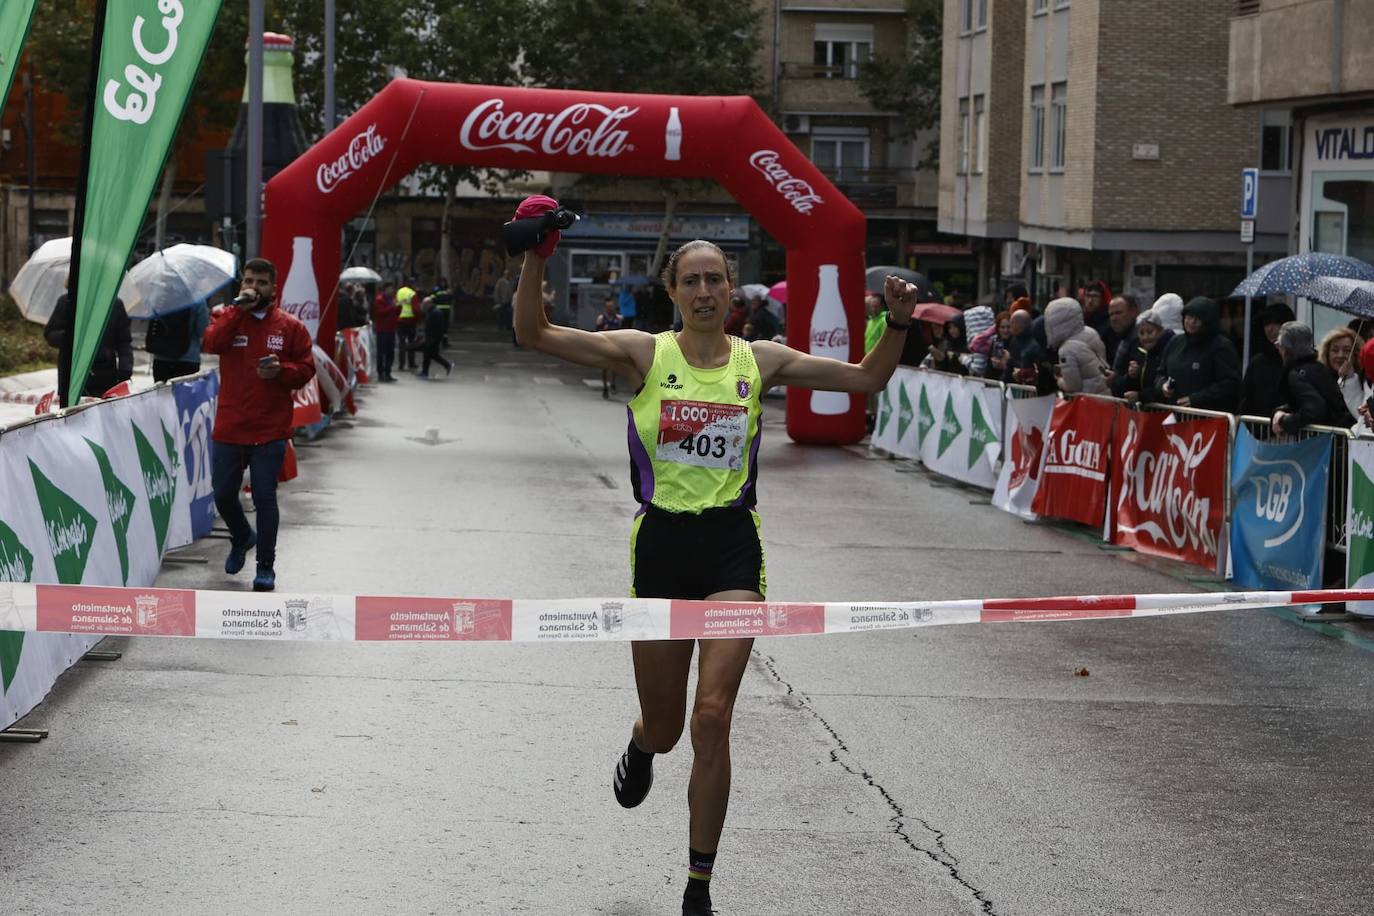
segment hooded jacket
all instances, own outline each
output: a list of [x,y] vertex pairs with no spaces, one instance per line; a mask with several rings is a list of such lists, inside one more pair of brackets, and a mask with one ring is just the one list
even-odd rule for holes
[[964,328],[968,351],[958,357],[970,376],[983,377],[987,368],[989,339],[986,335],[990,331],[995,335],[995,319],[991,308],[986,306],[975,306],[964,313]]
[[[1112,385],[1113,391],[1119,397],[1133,391],[1142,393],[1140,399],[1147,402],[1156,398],[1156,384],[1161,374],[1164,356],[1167,351],[1169,343],[1175,336],[1175,332],[1164,328],[1153,349],[1143,352],[1138,340],[1133,350],[1122,352],[1128,357],[1124,368]],[[1134,377],[1129,376],[1129,364],[1133,362],[1139,365],[1139,373]],[[1117,380],[1122,383],[1117,394]]]
[[[1220,309],[1215,301],[1201,296],[1190,301],[1183,309],[1184,316],[1194,316],[1201,320],[1203,328],[1196,334],[1178,334],[1170,341],[1164,357],[1164,375],[1157,383],[1157,397],[1160,402],[1175,403],[1186,396],[1193,408],[1232,412],[1237,408],[1241,386],[1241,373],[1239,356],[1230,340],[1220,333]],[[1164,390],[1166,378],[1173,381],[1172,398]]]
[[1281,391],[1282,403],[1279,409],[1285,413],[1280,426],[1286,435],[1293,435],[1305,426],[1318,425],[1349,427],[1356,422],[1349,412],[1334,375],[1329,368],[1318,362],[1316,354],[1310,353],[1285,362]]
[[1183,332],[1182,319],[1184,304],[1180,296],[1173,293],[1166,293],[1159,297],[1150,309],[1160,316],[1165,329],[1179,333]]
[[[1285,374],[1284,361],[1274,344],[1263,338],[1252,349],[1253,355],[1244,372],[1240,413],[1246,415],[1270,417],[1283,401],[1282,387]],[[1270,324],[1281,324],[1296,319],[1292,311],[1286,304],[1276,304],[1261,311],[1260,316],[1261,327]]]
[[[964,328],[964,316],[961,314],[944,323],[944,336],[933,344],[922,365],[935,370],[955,374],[968,374],[960,358],[965,354],[967,346],[966,337],[962,334],[956,339],[952,338],[949,333],[949,327],[956,324],[962,333]],[[937,352],[944,356],[937,356]]]
[[1065,392],[1103,395],[1110,394],[1104,373],[1107,366],[1105,346],[1098,333],[1085,325],[1081,306],[1073,299],[1063,298],[1050,302],[1045,315],[1045,328],[1047,339],[1051,347],[1057,349],[1059,358],[1059,388]]

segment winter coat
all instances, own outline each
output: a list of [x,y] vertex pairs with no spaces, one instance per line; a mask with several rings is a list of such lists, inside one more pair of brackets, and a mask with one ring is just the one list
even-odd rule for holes
[[1261,345],[1245,370],[1242,387],[1242,398],[1239,410],[1244,415],[1270,417],[1283,401],[1281,390],[1285,371],[1283,360],[1276,347],[1266,340]]
[[1012,336],[1007,342],[1008,361],[1004,377],[1004,381],[1020,384],[1036,384],[1037,365],[1042,355],[1041,347],[1032,330],[1028,328],[1024,333]]
[[[205,331],[202,347],[205,353],[219,354],[221,383],[213,434],[214,441],[237,445],[255,445],[290,437],[294,410],[292,392],[306,384],[315,374],[311,334],[299,320],[272,304],[260,319],[237,307],[226,308]],[[256,374],[259,359],[274,354],[280,361],[281,373],[273,379],[262,379]]]
[[400,307],[392,300],[379,292],[374,299],[373,312],[373,324],[376,331],[382,333],[394,333],[397,329],[400,312]]
[[1111,391],[1114,396],[1120,397],[1128,390],[1139,390],[1128,388],[1126,374],[1129,365],[1132,361],[1141,362],[1140,343],[1136,331],[1133,326],[1126,336],[1121,339],[1112,364],[1113,378],[1110,384]]
[[[1204,327],[1196,334],[1178,334],[1170,342],[1164,358],[1164,375],[1157,384],[1158,401],[1175,404],[1180,398],[1187,397],[1191,407],[1232,413],[1237,408],[1241,386],[1240,360],[1233,344],[1219,331],[1220,309],[1215,301],[1198,296],[1184,307],[1184,315],[1200,318]],[[1164,392],[1164,378],[1173,380],[1172,398]]]
[[[93,356],[88,376],[81,392],[90,397],[99,397],[120,382],[132,377],[134,365],[131,331],[131,323],[122,300],[116,299],[111,309],[99,344]],[[69,375],[71,370],[74,317],[74,308],[67,292],[58,297],[43,333],[46,341],[59,351],[59,364],[63,375]]]
[[1085,326],[1081,307],[1075,300],[1059,299],[1049,304],[1045,317],[1045,329],[1049,344],[1059,352],[1059,388],[1065,392],[1105,395],[1110,393],[1105,377],[1107,363],[1104,345],[1096,331]]
[[1314,353],[1285,362],[1282,386],[1282,404],[1279,409],[1285,413],[1280,425],[1284,434],[1293,435],[1305,426],[1316,425],[1350,427],[1355,421],[1348,410],[1335,376],[1329,368],[1319,363]]
[[1173,293],[1166,293],[1158,298],[1151,308],[1161,317],[1165,329],[1179,333],[1183,332],[1182,319],[1184,304],[1180,296]]
[[991,330],[995,335],[995,318],[991,308],[986,306],[977,306],[967,310],[964,314],[965,339],[968,343],[968,351],[960,355],[960,362],[970,376],[982,377],[986,371],[988,347],[985,345],[991,341],[985,341],[983,346],[977,347],[978,338]]
[[[1164,330],[1153,349],[1142,353],[1138,342],[1128,354],[1124,349],[1119,354],[1125,353],[1128,357],[1112,387],[1115,394],[1118,390],[1117,381],[1124,382],[1120,387],[1118,396],[1123,397],[1127,392],[1141,392],[1141,401],[1149,402],[1156,397],[1156,384],[1161,374],[1164,356],[1175,333],[1170,330]],[[1128,372],[1131,361],[1140,364],[1140,372],[1134,379],[1129,376]]]
[[1091,314],[1084,314],[1084,321],[1086,326],[1096,331],[1104,346],[1105,360],[1109,366],[1113,363],[1117,349],[1122,339],[1111,326],[1105,301],[1102,308]]

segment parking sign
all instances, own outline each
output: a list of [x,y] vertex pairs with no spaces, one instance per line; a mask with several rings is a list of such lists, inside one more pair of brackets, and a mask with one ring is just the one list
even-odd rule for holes
[[1259,188],[1258,184],[1259,172],[1258,168],[1247,168],[1242,170],[1242,193],[1241,220],[1256,220],[1257,213]]

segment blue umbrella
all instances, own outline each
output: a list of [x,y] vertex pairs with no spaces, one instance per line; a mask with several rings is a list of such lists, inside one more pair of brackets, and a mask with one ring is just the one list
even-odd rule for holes
[[1374,282],[1332,277],[1317,277],[1295,290],[1295,294],[1324,305],[1352,314],[1368,318],[1374,318]]
[[1300,287],[1320,277],[1333,277],[1353,280],[1374,281],[1374,266],[1353,257],[1317,252],[1291,256],[1266,264],[1247,277],[1232,293],[1232,297],[1258,297],[1280,294],[1303,295]]

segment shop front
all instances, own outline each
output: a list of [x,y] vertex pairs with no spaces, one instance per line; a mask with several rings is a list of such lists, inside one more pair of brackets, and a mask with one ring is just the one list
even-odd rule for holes
[[[1311,118],[1304,123],[1299,250],[1348,255],[1374,264],[1374,110],[1336,118]],[[1311,317],[1317,336],[1348,321],[1351,316],[1323,306],[1313,306]]]

